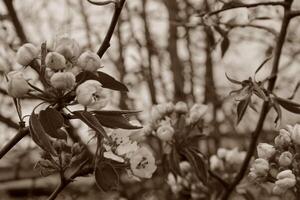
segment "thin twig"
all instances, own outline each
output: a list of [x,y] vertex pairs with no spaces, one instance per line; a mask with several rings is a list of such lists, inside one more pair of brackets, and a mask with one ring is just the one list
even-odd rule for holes
[[115,4],[115,11],[113,17],[106,35],[103,42],[99,49],[97,53],[99,56],[101,58],[110,46],[110,41],[117,23],[123,7],[125,3],[126,0],[120,0],[120,2]]
[[[226,200],[228,199],[235,188],[240,182],[243,178],[248,168],[248,166],[253,155],[255,151],[258,139],[262,130],[264,123],[265,120],[269,110],[269,102],[264,101],[261,112],[256,128],[252,134],[250,145],[248,149],[246,157],[239,172],[232,183],[225,192],[222,198],[222,200]],[[285,12],[281,27],[280,33],[278,38],[277,41],[276,49],[275,49],[273,65],[272,70],[270,76],[272,76],[269,81],[268,90],[270,92],[274,89],[277,77],[278,70],[281,56],[282,49],[284,44],[290,20],[289,13],[293,0],[287,0],[286,3],[288,3],[284,8],[284,12]]]
[[262,6],[286,6],[287,4],[286,2],[282,1],[278,2],[278,1],[276,2],[263,2],[250,4],[238,3],[240,4],[235,4],[231,6],[226,6],[218,10],[213,11],[208,13],[200,14],[200,16],[209,16],[216,15],[222,12],[229,10],[240,8],[252,8]]
[[29,128],[27,127],[22,129],[5,145],[0,151],[0,159],[8,152],[23,138],[28,134],[29,134]]

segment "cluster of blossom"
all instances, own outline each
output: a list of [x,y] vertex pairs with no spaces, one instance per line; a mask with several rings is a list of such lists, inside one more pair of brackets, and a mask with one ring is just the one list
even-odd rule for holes
[[131,133],[118,130],[120,131],[113,131],[110,135],[111,140],[112,138],[112,143],[105,140],[104,145],[106,151],[104,153],[104,157],[113,160],[117,162],[129,164],[131,169],[129,172],[133,175],[138,178],[151,178],[157,167],[155,161],[155,159],[149,147],[139,145],[136,141],[133,141],[130,137]]
[[179,199],[181,194],[185,194],[183,195],[189,194],[190,198],[193,199],[204,199],[206,194],[200,191],[206,190],[205,186],[200,182],[198,180],[195,176],[191,166],[188,162],[184,161],[179,163],[179,167],[180,166],[181,175],[174,175],[173,173],[169,173],[168,175],[167,182],[173,194]]
[[149,124],[145,125],[144,132],[147,136],[148,135],[152,134],[160,139],[163,143],[165,153],[168,153],[170,149],[170,144],[174,138],[174,135],[176,131],[175,127],[179,120],[179,118],[183,118],[185,126],[192,126],[198,123],[199,121],[205,113],[207,109],[206,105],[199,104],[195,104],[189,109],[186,103],[180,101],[175,104],[171,103],[172,102],[159,104],[152,107],[150,121],[149,119]]
[[239,151],[238,148],[235,148],[230,150],[223,148],[219,148],[216,155],[212,155],[210,158],[210,169],[215,172],[220,173],[222,174],[223,178],[228,178],[224,176],[226,176],[229,175],[223,172],[231,173],[234,173],[239,169],[245,158],[246,154],[246,152],[244,151]]
[[294,126],[287,125],[287,129],[282,129],[279,131],[279,135],[275,137],[274,142],[275,146],[265,143],[260,143],[257,147],[257,152],[258,158],[255,160],[250,169],[249,177],[255,181],[262,182],[274,179],[276,180],[273,189],[273,193],[278,195],[283,194],[289,189],[295,188],[296,183],[296,177],[299,172],[299,161],[297,155],[299,150],[300,140],[300,125],[297,124]]
[[[62,95],[76,88],[76,98],[78,103],[86,107],[89,107],[95,109],[101,109],[108,103],[108,95],[104,88],[102,88],[102,84],[94,80],[87,80],[76,87],[76,76],[82,71],[96,72],[101,66],[101,61],[98,55],[90,51],[86,51],[82,53],[78,44],[75,40],[67,37],[62,37],[57,40],[53,51],[47,52],[46,50],[46,55],[41,55],[44,53],[31,43],[27,43],[20,47],[17,52],[16,59],[19,64],[25,67],[29,65],[34,61],[38,61],[38,59],[43,59],[40,64],[43,65],[43,61],[46,68],[45,67],[44,77],[53,89],[58,91]],[[22,70],[17,71],[12,71],[7,74],[7,78],[8,82],[7,89],[8,94],[13,97],[18,98],[22,97],[32,90],[31,86],[25,78],[24,78]]]

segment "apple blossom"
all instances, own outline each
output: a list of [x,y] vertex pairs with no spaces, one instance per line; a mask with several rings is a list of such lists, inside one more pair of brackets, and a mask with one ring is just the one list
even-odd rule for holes
[[64,56],[56,52],[51,52],[49,53],[48,53],[45,59],[46,66],[51,69],[54,70],[61,70],[66,68],[66,61]]
[[146,147],[140,147],[130,158],[130,166],[132,171],[134,175],[140,178],[151,178],[157,167],[155,163],[155,159],[150,150]]
[[220,171],[224,170],[224,164],[223,162],[218,156],[214,155],[210,157],[210,166],[211,170],[215,171],[216,170]]
[[280,166],[286,167],[290,165],[291,165],[293,157],[293,155],[288,151],[284,151],[286,152],[283,152],[280,156],[278,160]]
[[30,87],[26,80],[25,79],[22,72],[18,71],[12,71],[7,74],[8,80],[7,91],[8,95],[9,95],[15,98],[19,98],[22,97],[30,91]]
[[295,124],[293,128],[289,128],[293,131],[291,131],[291,136],[292,140],[295,144],[300,145],[300,126],[299,124]]
[[168,123],[164,123],[160,126],[159,127],[156,132],[157,137],[163,141],[168,141],[172,140],[174,133],[175,132],[173,127],[171,126],[170,122]]
[[84,106],[86,106],[95,109],[100,109],[106,106],[108,102],[108,98],[107,94],[102,87],[101,83],[95,80],[88,80],[78,86],[76,90],[76,94],[78,103]]
[[188,111],[188,107],[186,103],[181,101],[180,101],[176,103],[175,106],[175,111],[179,113],[187,113]]
[[266,160],[262,158],[257,158],[259,159],[256,159],[252,165],[252,168],[251,166],[249,176],[255,177],[255,178],[259,176],[265,176],[267,175],[270,168],[269,167],[269,162]]
[[192,108],[190,110],[189,115],[187,119],[188,124],[193,124],[199,121],[202,116],[204,115],[208,108],[206,105],[196,104],[194,104]]
[[234,149],[228,151],[225,157],[225,161],[230,164],[233,165],[238,165],[242,164],[243,161],[246,155],[246,153],[244,152],[240,152],[239,153],[238,148],[234,148]]
[[277,182],[276,180],[275,185],[273,189],[273,193],[277,194],[281,194],[285,192],[286,190],[295,186],[296,184],[296,178],[292,171],[290,170],[285,170],[278,173],[277,178]]
[[58,89],[67,90],[72,89],[75,85],[75,76],[70,72],[58,72],[54,74],[53,74],[51,78],[50,77],[50,82],[53,87]]
[[278,147],[283,148],[283,147],[288,146],[291,142],[291,136],[290,132],[286,131],[288,130],[282,129],[279,131],[279,135],[275,137],[274,142],[277,148]]
[[275,150],[274,146],[271,145],[266,143],[260,143],[259,145],[258,143],[257,149],[257,153],[259,158],[263,158],[267,160],[271,158],[275,153],[276,150]]
[[100,58],[97,54],[90,51],[87,51],[83,53],[79,56],[77,63],[77,66],[81,68],[82,70],[94,72],[95,71],[101,67],[101,62]]
[[57,52],[61,54],[68,60],[73,62],[76,61],[80,54],[80,48],[77,42],[73,39],[66,37],[62,37],[56,41],[55,52]]
[[217,151],[217,156],[222,159],[224,159],[225,158],[228,151],[227,149],[223,148],[219,148]]
[[18,63],[24,66],[26,66],[30,64],[34,59],[38,58],[39,52],[38,48],[32,44],[31,43],[27,43],[23,45],[18,49],[16,56],[16,59]]

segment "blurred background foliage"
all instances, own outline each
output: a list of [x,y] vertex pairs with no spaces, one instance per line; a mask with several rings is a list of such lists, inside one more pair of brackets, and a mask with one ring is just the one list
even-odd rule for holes
[[[152,105],[170,101],[184,101],[191,105],[195,103],[203,103],[209,105],[205,121],[207,125],[206,132],[208,137],[199,144],[200,149],[209,156],[215,153],[219,147],[231,148],[238,146],[241,151],[247,149],[250,134],[256,123],[258,114],[249,109],[241,123],[236,127],[236,103],[229,93],[232,89],[237,89],[225,78],[225,73],[238,80],[244,80],[253,77],[256,68],[271,54],[278,34],[283,13],[280,7],[266,6],[248,9],[243,8],[227,11],[217,16],[201,18],[201,14],[220,8],[223,2],[216,0],[128,0],[123,11],[111,42],[111,47],[102,59],[103,66],[102,70],[111,74],[129,87],[130,93],[113,92],[110,107],[125,109],[143,110],[137,117],[143,123],[147,122]],[[51,46],[56,37],[69,36],[77,40],[84,49],[97,50],[105,35],[113,12],[113,5],[95,6],[83,0],[13,0],[1,0],[0,5],[0,65],[7,71],[22,68],[15,61],[16,51],[20,45],[26,42],[37,44],[47,40],[47,44]],[[0,161],[0,183],[1,199],[9,199],[9,195],[22,197],[27,196],[23,199],[36,199],[40,196],[49,194],[53,179],[38,179],[38,173],[32,169],[39,156],[38,151],[29,138],[25,139]],[[299,31],[300,19],[296,18],[291,23],[284,48],[278,79],[278,83],[275,92],[283,98],[291,95],[299,80],[300,44]],[[11,98],[6,95],[4,80],[0,85],[0,146],[4,145],[8,139],[12,137],[18,128],[17,119]],[[142,185],[126,183],[122,192],[132,199],[148,198],[168,199],[168,189],[161,178],[156,177]],[[98,190],[90,180],[78,186],[77,180],[60,198],[65,199],[86,199],[86,194],[92,199],[100,199]],[[299,121],[295,114],[285,113],[279,128],[274,125],[275,114],[270,114],[264,128],[261,140],[268,141],[274,137],[274,130]],[[258,80],[265,78],[271,69],[268,62],[257,76]],[[24,100],[22,104],[25,110],[23,114],[30,114],[33,104],[32,100]],[[300,9],[300,2],[295,0],[294,7]],[[89,140],[86,133],[81,135],[85,141]],[[259,111],[260,103],[255,100],[255,104]],[[75,130],[81,127],[80,123],[75,125]],[[25,72],[29,74],[35,73],[29,69]],[[299,101],[300,96],[296,95],[294,100]],[[260,1],[245,1],[251,3]],[[115,193],[112,198],[117,198]]]

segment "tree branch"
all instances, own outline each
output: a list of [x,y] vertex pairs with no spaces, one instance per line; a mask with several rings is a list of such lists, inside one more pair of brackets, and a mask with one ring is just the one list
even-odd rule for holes
[[[223,200],[227,200],[228,199],[235,188],[240,182],[243,178],[248,168],[248,166],[253,155],[255,151],[258,139],[262,130],[264,123],[265,120],[269,110],[269,102],[265,101],[263,104],[261,112],[256,128],[252,134],[252,136],[249,148],[245,159],[239,172],[232,183],[225,192],[222,198]],[[290,20],[289,14],[293,0],[286,0],[287,5],[284,8],[284,17],[282,23],[280,33],[277,42],[276,48],[274,54],[274,59],[272,69],[270,76],[271,77],[269,81],[268,90],[270,92],[274,89],[277,77],[278,70],[281,56],[282,49],[284,44]]]

